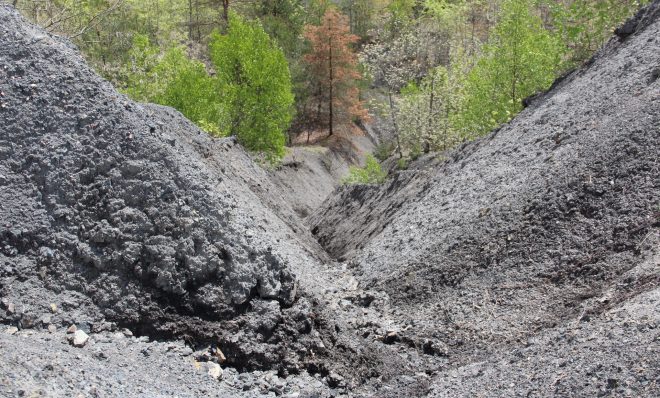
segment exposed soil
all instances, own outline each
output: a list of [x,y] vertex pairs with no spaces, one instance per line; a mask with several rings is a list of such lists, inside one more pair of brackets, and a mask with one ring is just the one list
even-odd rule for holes
[[[427,156],[379,186],[341,187],[317,209],[319,203],[334,187],[337,177],[324,164],[329,153],[296,148],[280,170],[264,172],[233,139],[211,139],[171,108],[131,102],[93,72],[72,45],[25,22],[10,6],[0,6],[0,291],[0,395],[7,396],[334,396],[657,396],[660,389],[660,158],[660,0],[633,19],[583,68],[558,81],[551,90],[530,100],[528,108],[498,131],[446,154]],[[90,336],[81,348],[70,345],[66,329],[73,324]],[[313,175],[323,176],[319,189],[305,185]],[[213,376],[215,363],[222,365],[222,377]]]
[[[660,225],[660,87],[656,76],[660,61],[659,2],[639,14],[623,36],[613,38],[585,67],[558,81],[550,91],[533,99],[528,108],[507,125],[485,137],[434,159],[425,158],[380,186],[344,187],[309,219],[310,227],[329,254],[349,264],[361,286],[387,296],[387,315],[422,352],[437,343],[456,369],[440,371],[431,383],[434,395],[530,396],[565,395],[595,396],[602,394],[650,396],[657,392],[658,354],[658,232]],[[633,321],[638,331],[628,331]]]
[[375,139],[363,134],[355,127],[356,135],[345,136],[336,134],[332,137],[324,136],[312,145],[298,145],[291,147],[279,166],[268,172],[272,182],[279,190],[301,219],[304,219],[311,214],[340,186],[342,178],[347,175],[351,166],[358,165],[363,165],[367,154],[373,152]]

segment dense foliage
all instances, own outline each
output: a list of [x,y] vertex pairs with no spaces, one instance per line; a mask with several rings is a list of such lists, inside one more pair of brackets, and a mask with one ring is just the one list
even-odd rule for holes
[[422,152],[447,149],[461,142],[484,134],[501,124],[507,122],[521,110],[526,97],[547,89],[558,76],[587,59],[610,36],[613,29],[646,1],[624,0],[397,0],[391,2],[370,43],[364,46],[360,56],[374,82],[385,94],[386,100],[371,105],[389,123],[399,156],[414,158]]
[[227,35],[214,34],[210,46],[210,56],[217,73],[215,78],[218,93],[222,93],[218,101],[227,114],[226,122],[218,127],[236,135],[240,141],[249,148],[279,156],[283,155],[285,140],[285,132],[290,124],[294,99],[291,90],[291,79],[285,57],[281,49],[277,48],[259,24],[242,21],[240,18],[232,17]]
[[343,184],[378,184],[383,182],[387,176],[387,173],[381,167],[377,160],[373,156],[369,155],[366,158],[366,162],[364,167],[351,166],[348,174],[342,181]]
[[150,44],[146,36],[136,34],[130,54],[130,63],[123,79],[126,92],[135,99],[154,102],[174,107],[211,134],[218,136],[235,135],[244,146],[252,150],[266,153],[271,158],[276,158],[284,154],[285,132],[290,124],[294,99],[291,90],[291,81],[287,63],[283,53],[272,41],[259,24],[245,21],[237,17],[232,17],[227,33],[223,35],[216,33],[211,36],[209,55],[216,74],[210,77],[203,62],[190,59],[184,47],[174,47],[161,55],[158,49]]
[[529,0],[504,0],[500,11],[499,20],[482,52],[467,77],[464,103],[460,122],[468,134],[479,135],[487,132],[510,119],[522,109],[522,100],[540,90],[547,89],[560,71],[560,62],[566,51],[556,36],[544,28],[541,18],[533,14]]
[[271,158],[281,157],[287,138],[307,130],[345,125],[358,120],[368,120],[363,98],[370,97],[369,112],[377,116],[377,127],[391,132],[393,152],[401,158],[414,158],[423,152],[443,150],[488,132],[521,111],[523,98],[546,89],[557,76],[585,61],[607,40],[614,28],[649,0],[80,0],[6,0],[45,28],[73,39],[96,69],[133,98],[173,106],[209,133],[220,136],[235,135],[249,149],[266,153]]

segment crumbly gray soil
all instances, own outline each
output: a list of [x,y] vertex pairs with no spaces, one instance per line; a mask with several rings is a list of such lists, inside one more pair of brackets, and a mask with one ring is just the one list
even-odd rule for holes
[[[0,295],[3,300],[0,321],[24,329],[41,328],[41,319],[48,314],[48,323],[61,328],[74,324],[90,333],[128,328],[136,334],[156,339],[182,339],[192,345],[219,344],[228,365],[242,370],[273,369],[284,375],[302,372],[308,367],[328,373],[327,367],[319,365],[316,347],[324,345],[316,326],[334,315],[324,313],[312,292],[334,286],[326,274],[331,273],[331,262],[269,178],[233,139],[213,140],[172,109],[132,102],[92,72],[72,45],[27,23],[9,6],[0,7],[0,211]],[[51,314],[51,303],[59,309]]]
[[599,396],[657,396],[660,360],[658,341],[660,270],[658,260],[660,207],[660,2],[653,2],[619,37],[615,37],[583,68],[558,81],[550,91],[531,100],[530,106],[505,127],[452,152],[421,160],[409,170],[398,173],[382,186],[343,187],[308,220],[311,230],[330,254],[348,264],[362,288],[377,292],[388,299],[383,317],[391,319],[400,331],[400,342],[416,346],[422,352],[448,356],[449,369],[435,371],[429,388],[436,396]]
[[[307,193],[300,173],[262,170],[233,139],[211,139],[172,109],[132,102],[90,70],[72,45],[25,22],[10,6],[0,6],[0,355],[0,394],[4,396],[301,396],[658,396],[659,359],[660,135],[660,0],[618,31],[618,35],[588,65],[565,78],[501,130],[448,154],[426,157],[380,186],[342,187],[314,212],[324,193]],[[73,347],[66,332],[72,324],[90,336],[83,347]],[[315,156],[303,171],[311,176],[324,159]],[[208,374],[218,362],[224,370],[219,380]],[[326,192],[336,181],[323,174]]]
[[[126,328],[136,335],[157,341],[184,343],[198,351],[218,348],[223,355],[204,358],[240,372],[273,371],[290,382],[306,384],[310,373],[323,382],[317,393],[334,388],[339,393],[380,375],[381,364],[391,358],[392,347],[379,348],[382,342],[356,340],[351,325],[355,314],[364,312],[358,305],[347,308],[345,296],[361,294],[349,271],[335,264],[311,235],[290,204],[291,192],[282,191],[233,139],[212,139],[171,108],[132,102],[95,74],[69,42],[48,34],[25,21],[12,7],[0,6],[0,268],[0,323],[20,331],[3,337],[6,346],[0,368],[8,395],[45,388],[50,380],[18,374],[17,360],[42,348],[61,370],[59,377],[68,384],[80,381],[80,373],[66,365],[68,356],[57,353],[64,345],[39,343],[49,327],[64,330],[73,325],[88,334],[92,342]],[[145,364],[133,364],[145,376],[127,388],[127,395],[139,396],[143,381],[150,380],[157,391],[160,379],[178,379],[181,367],[192,366],[191,357],[162,357],[157,350]],[[104,365],[81,364],[90,377],[107,380],[99,389],[100,396],[120,396],[111,386],[124,372],[112,360]],[[186,396],[190,385],[206,382],[207,375],[197,375],[184,384],[172,383],[169,395]],[[36,348],[16,340],[30,332]],[[218,385],[216,393],[220,396],[236,392]],[[179,360],[172,368],[147,365]],[[388,371],[397,372],[407,364],[397,364]],[[244,393],[249,397],[259,392],[257,387]]]
[[220,381],[208,375],[211,362],[197,361],[192,349],[181,342],[151,342],[146,338],[127,337],[121,332],[104,332],[94,335],[85,348],[70,347],[63,329],[52,334],[32,330],[19,332],[9,337],[4,330],[0,331],[0,348],[4,352],[0,376],[0,396],[49,397],[196,397],[211,396],[234,397],[309,397],[319,393],[329,396],[330,390],[320,376],[299,375],[295,378],[280,378],[275,370],[245,372],[241,373],[230,367],[224,367]]
[[314,212],[340,185],[342,179],[348,174],[350,166],[357,165],[363,165],[367,154],[373,152],[375,138],[367,135],[360,136],[335,137],[319,144],[310,146],[296,146],[289,148],[289,152],[277,167],[269,171],[270,180],[282,193],[287,201],[302,220]]

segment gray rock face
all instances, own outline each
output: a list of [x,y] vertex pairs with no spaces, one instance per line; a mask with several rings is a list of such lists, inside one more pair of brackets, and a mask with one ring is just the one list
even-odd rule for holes
[[[263,173],[233,139],[213,140],[170,108],[133,103],[90,70],[70,43],[44,33],[24,21],[12,8],[0,5],[0,175],[0,263],[13,266],[12,274],[0,273],[2,296],[21,297],[24,304],[60,303],[65,292],[79,292],[85,294],[63,311],[77,311],[91,323],[105,319],[155,337],[186,336],[194,340],[223,340],[228,320],[237,319],[239,325],[252,322],[251,307],[262,308],[277,320],[266,327],[273,333],[288,322],[287,310],[298,313],[297,269],[311,270],[319,264],[313,254],[318,248],[287,204],[282,201]],[[272,346],[270,355],[262,352],[271,343],[254,330],[250,338],[232,330],[228,359],[238,366],[266,366],[289,355]],[[239,361],[245,345],[261,344],[261,356]]]

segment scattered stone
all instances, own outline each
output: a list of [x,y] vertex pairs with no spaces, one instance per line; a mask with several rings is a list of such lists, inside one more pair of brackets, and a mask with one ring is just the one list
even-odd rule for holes
[[15,314],[16,310],[15,308],[15,304],[13,303],[8,303],[6,309],[7,313],[11,315],[11,314]]
[[400,338],[397,331],[388,331],[384,337],[382,341],[386,344],[392,344],[399,341],[401,339]]
[[17,333],[18,332],[18,328],[14,326],[10,326],[6,331],[6,334],[13,335]]
[[225,362],[226,361],[226,357],[222,351],[218,348],[216,347],[211,349],[212,354],[216,357],[217,361],[221,364]]
[[443,356],[448,356],[448,352],[449,350],[447,346],[443,343],[439,341],[425,339],[422,343],[421,346],[423,353],[428,355]]
[[57,327],[55,325],[51,324],[49,325],[48,326],[48,331],[51,333],[55,333],[57,331]]
[[219,364],[212,362],[207,362],[206,365],[208,370],[207,372],[209,376],[216,380],[220,380],[222,378],[223,372],[223,371]]
[[132,337],[133,335],[132,331],[126,328],[125,327],[122,331],[123,335],[126,337]]
[[84,331],[80,330],[76,330],[74,334],[73,333],[72,344],[75,347],[81,348],[85,346],[89,339],[89,337]]
[[114,325],[112,323],[108,322],[97,322],[92,325],[91,330],[91,331],[95,333],[100,333],[106,331],[110,331],[114,329]]
[[29,314],[25,313],[21,315],[21,318],[19,322],[19,327],[23,329],[29,329],[34,327],[38,324],[38,320],[36,316]]
[[338,374],[334,372],[329,372],[331,373],[327,376],[327,380],[329,387],[334,388],[342,386],[345,384],[344,378]]
[[51,314],[52,313],[57,313],[57,309],[58,309],[57,305],[53,303],[51,303],[49,307],[50,307]]
[[76,332],[77,330],[77,328],[75,324],[71,324],[67,329],[66,333],[68,334],[72,334]]
[[52,319],[50,315],[46,315],[42,317],[41,321],[44,326],[45,326],[50,324]]

